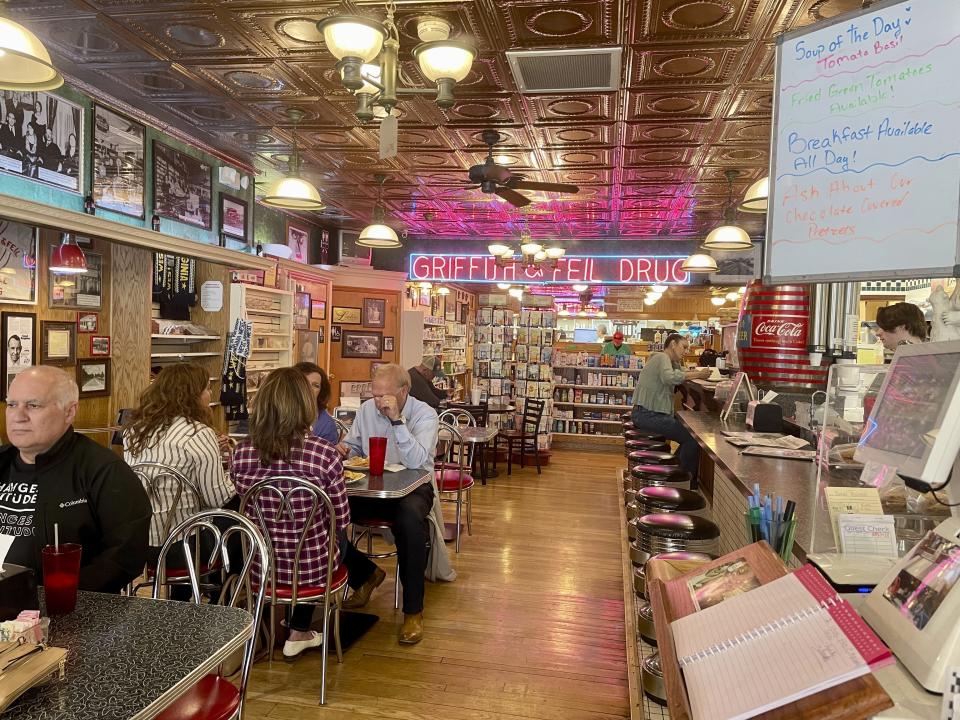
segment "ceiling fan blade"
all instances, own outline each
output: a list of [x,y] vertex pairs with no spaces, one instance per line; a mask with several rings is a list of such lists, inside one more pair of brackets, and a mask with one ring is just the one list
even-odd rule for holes
[[508,187],[498,187],[493,193],[505,200],[515,207],[519,208],[527,206],[531,203],[530,199],[518,192]]
[[579,192],[579,187],[575,185],[559,183],[552,183],[520,180],[508,182],[508,187],[512,189],[520,189],[574,194]]

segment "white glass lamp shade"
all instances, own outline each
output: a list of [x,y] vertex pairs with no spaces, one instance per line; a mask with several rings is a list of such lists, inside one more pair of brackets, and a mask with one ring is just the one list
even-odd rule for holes
[[534,260],[539,262],[547,259],[547,255],[546,251],[542,250],[537,252],[534,256]]
[[565,255],[565,249],[558,247],[548,247],[545,251],[548,258],[553,259],[559,259]]
[[597,317],[604,318],[608,316],[607,312],[603,310],[599,310],[601,311],[597,312]]
[[644,300],[644,304],[648,306],[650,306],[654,305],[657,301],[657,300],[651,297],[646,297]]
[[534,255],[542,250],[542,246],[538,243],[529,242],[527,243],[523,243],[520,247],[521,252],[525,255]]
[[523,295],[523,288],[511,288],[508,292],[509,295],[515,298],[521,298]]
[[745,293],[746,289],[746,286],[742,286],[737,290],[737,294],[741,296]]
[[709,233],[706,238],[701,247],[710,250],[721,250],[726,251],[747,250],[752,248],[752,243],[748,234],[740,227],[733,225],[724,225],[716,228]]
[[668,286],[664,285],[654,285],[650,287],[650,291],[654,293],[658,293],[662,295],[664,293],[668,291]]
[[582,310],[577,313],[578,318],[579,317],[586,317],[587,315],[588,314],[584,311]]
[[428,290],[432,288],[433,286],[431,282],[427,281],[421,281],[418,283],[418,287],[422,289]]
[[468,44],[450,40],[440,40],[420,44],[414,48],[412,52],[422,72],[430,81],[435,82],[441,79],[450,79],[456,82],[464,80],[469,72],[476,54],[476,50]]
[[558,312],[558,316],[568,317],[570,314],[569,310],[565,309],[560,309]]
[[[362,64],[361,71],[362,76],[381,82],[381,70],[380,66],[373,64]],[[379,88],[364,80],[363,86],[354,92],[361,94],[377,95],[380,91]]]
[[46,49],[37,37],[25,27],[7,18],[0,17],[0,89],[27,91],[35,91],[55,89],[63,85],[63,78],[54,66]]
[[397,233],[387,225],[379,223],[374,223],[365,227],[361,232],[355,244],[366,247],[381,248],[389,248],[401,246]]
[[662,295],[662,293],[656,292],[649,292],[646,296],[646,297],[651,298],[655,301],[661,299]]
[[579,293],[584,292],[589,289],[589,286],[584,284],[575,284],[571,286],[574,291]]
[[508,290],[512,287],[510,283],[497,283],[497,288],[501,290]]
[[510,247],[503,244],[492,244],[487,247],[489,253],[494,256],[501,257],[509,251],[512,255],[512,250]]
[[717,265],[715,259],[709,255],[696,253],[689,256],[682,264],[681,268],[688,273],[713,273],[717,272]]
[[387,36],[386,29],[378,22],[359,16],[335,16],[318,22],[318,28],[323,35],[325,43],[331,54],[339,60],[346,58],[356,58],[365,63],[369,63],[377,57]]
[[435,291],[440,295],[444,296],[450,294],[450,289],[446,287],[440,287]]
[[740,294],[736,292],[727,293],[725,297],[727,301],[734,302],[739,302]]
[[302,210],[323,210],[325,206],[315,186],[309,182],[299,177],[288,177],[275,181],[267,186],[260,201],[265,205],[280,208]]
[[713,305],[718,307],[724,305],[726,301],[724,297],[716,296],[711,297],[711,302]]
[[740,211],[750,213],[764,213],[767,211],[769,190],[769,177],[764,177],[753,184],[748,188],[743,199],[738,208]]

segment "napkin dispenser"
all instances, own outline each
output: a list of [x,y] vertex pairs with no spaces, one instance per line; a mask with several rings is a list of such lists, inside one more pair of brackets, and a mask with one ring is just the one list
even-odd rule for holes
[[15,619],[22,610],[39,610],[39,605],[36,578],[33,570],[19,565],[3,563],[0,578],[0,621]]
[[781,433],[783,429],[783,411],[780,405],[774,403],[754,400],[749,402],[747,408],[746,423],[747,427],[757,432],[766,432]]

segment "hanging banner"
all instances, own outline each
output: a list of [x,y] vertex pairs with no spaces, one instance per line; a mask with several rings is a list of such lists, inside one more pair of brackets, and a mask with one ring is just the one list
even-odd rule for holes
[[681,285],[691,283],[690,275],[681,268],[685,256],[652,255],[648,256],[588,256],[566,255],[554,264],[541,264],[530,266],[514,263],[498,266],[495,257],[488,255],[454,255],[413,253],[409,257],[409,279],[414,281],[453,282],[521,282],[525,284],[549,284],[596,283],[634,285],[665,284]]

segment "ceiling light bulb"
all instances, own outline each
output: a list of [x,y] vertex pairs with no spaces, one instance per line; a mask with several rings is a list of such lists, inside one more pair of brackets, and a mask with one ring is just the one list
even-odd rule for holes
[[316,187],[309,182],[299,177],[286,177],[278,180],[268,185],[260,202],[265,205],[278,208],[300,210],[322,210],[326,207],[323,202]]
[[570,314],[569,310],[565,309],[560,309],[558,312],[558,316],[562,316],[565,317],[570,315]]
[[508,290],[512,287],[510,283],[497,283],[497,288],[501,290]]
[[446,287],[438,287],[436,291],[436,293],[443,296],[448,295],[451,293],[450,289]]
[[739,211],[750,213],[764,213],[767,211],[769,190],[769,177],[764,177],[751,185],[747,190],[742,201],[738,207]]
[[604,318],[608,316],[607,312],[603,310],[601,310],[597,312],[597,317]]
[[433,287],[431,282],[427,281],[422,281],[418,283],[418,287],[422,289],[426,289],[428,290],[432,288]]
[[717,272],[717,265],[715,259],[710,255],[699,253],[692,254],[682,262],[681,269],[689,273],[713,273]]
[[461,42],[448,40],[439,40],[420,44],[412,49],[412,53],[425,77],[434,82],[442,80],[451,80],[455,82],[460,82],[465,79],[471,67],[477,52],[470,45]]
[[512,157],[507,155],[499,154],[494,157],[494,162],[500,165],[508,165],[515,164],[516,160]]
[[488,245],[488,250],[489,254],[496,256],[502,256],[509,251],[512,255],[512,250],[510,247],[503,244],[496,243]]
[[417,28],[417,35],[422,42],[428,42],[448,39],[452,28],[451,24],[444,19],[437,17],[429,16],[418,19]]
[[588,314],[584,311],[582,310],[577,313],[578,317],[586,317],[587,315]]
[[741,286],[737,291],[738,295],[742,295],[741,296],[745,293],[746,289],[746,286]]
[[559,259],[565,255],[565,249],[558,247],[548,247],[545,251],[548,258],[553,259]]
[[53,65],[48,52],[37,36],[25,27],[7,18],[0,17],[0,89],[27,91],[51,90],[63,85],[63,77]]
[[516,288],[511,288],[508,292],[509,295],[513,297],[518,299],[522,298],[523,294],[523,289],[518,287]]
[[718,307],[724,305],[726,301],[724,297],[717,296],[713,296],[710,300],[713,305]]
[[654,305],[657,301],[656,299],[650,297],[646,297],[644,300],[644,304],[648,306],[650,306]]
[[383,248],[394,248],[402,246],[397,234],[393,229],[386,225],[381,223],[375,223],[365,227],[361,232],[356,241],[356,244],[364,247]]
[[668,290],[668,286],[659,284],[658,285],[654,285],[649,288],[653,292],[663,294]]
[[547,259],[547,255],[546,251],[542,250],[534,254],[534,260],[539,262]]
[[380,89],[364,79],[368,77],[378,82],[381,82],[381,70],[380,66],[373,64],[363,64],[361,67],[361,74],[364,78],[363,86],[354,92],[361,94],[375,95],[379,93]]
[[538,243],[531,242],[527,242],[520,245],[521,252],[525,255],[534,255],[542,250],[542,245]]
[[589,285],[581,284],[572,284],[572,290],[578,293],[586,292],[589,288]]
[[503,259],[508,261],[512,259],[514,255],[514,252],[512,248],[508,248],[499,256]]
[[369,63],[379,55],[383,42],[387,37],[387,31],[381,23],[359,16],[335,16],[320,21],[317,25],[318,29],[323,35],[325,44],[332,55],[341,61],[347,58],[359,59],[362,63]]
[[730,292],[725,295],[726,300],[731,302],[735,302],[739,301],[740,294],[736,292]]
[[748,234],[741,228],[735,225],[723,225],[714,229],[709,233],[701,246],[703,249],[729,251],[746,250],[751,249],[753,245]]
[[649,292],[646,297],[651,298],[655,301],[661,299],[662,295],[662,293],[654,292]]

